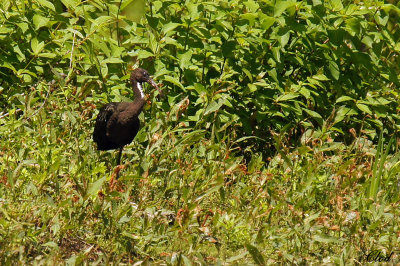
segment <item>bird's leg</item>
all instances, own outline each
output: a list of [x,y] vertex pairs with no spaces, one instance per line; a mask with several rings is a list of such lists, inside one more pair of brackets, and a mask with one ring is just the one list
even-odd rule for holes
[[[123,148],[124,147],[120,147],[118,156],[117,161],[117,167],[119,168],[121,161],[122,154]],[[119,177],[119,171],[117,171],[116,178],[117,180]]]
[[119,152],[117,160],[117,166],[120,165],[121,159],[123,148],[122,146],[119,150]]
[[117,164],[112,174],[110,181],[110,188],[112,191],[116,188],[118,187],[118,181],[120,171],[125,167],[120,165],[121,161],[121,160],[123,148],[122,146],[119,150],[117,160]]

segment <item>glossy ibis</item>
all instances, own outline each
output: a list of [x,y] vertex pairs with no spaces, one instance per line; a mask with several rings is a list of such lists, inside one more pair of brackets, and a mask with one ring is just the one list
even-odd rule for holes
[[[143,90],[143,84],[145,81],[161,92],[157,85],[150,76],[147,70],[140,68],[138,68],[132,71],[130,78],[131,83],[135,97],[133,102],[111,102],[102,107],[96,119],[93,135],[93,139],[97,144],[97,150],[108,150],[119,149],[117,165],[120,165],[120,163],[123,147],[131,142],[138,133],[140,126],[140,122],[138,117],[141,112],[145,102]],[[117,170],[117,179],[119,175]]]

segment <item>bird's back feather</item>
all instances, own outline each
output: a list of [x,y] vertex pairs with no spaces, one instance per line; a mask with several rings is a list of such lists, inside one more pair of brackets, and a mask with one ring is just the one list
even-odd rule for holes
[[116,103],[110,103],[101,108],[96,120],[93,136],[93,140],[97,143],[97,150],[108,150],[120,148],[132,142],[140,127],[140,122],[137,115],[140,115],[142,103],[136,104],[134,102],[130,103],[126,102],[120,102]]
[[107,125],[112,115],[116,112],[118,107],[118,103],[108,103],[100,109],[98,116],[97,116],[94,130],[93,135],[93,139],[97,144],[97,145],[98,150],[107,150],[119,148],[118,144],[114,142],[110,139],[107,136]]

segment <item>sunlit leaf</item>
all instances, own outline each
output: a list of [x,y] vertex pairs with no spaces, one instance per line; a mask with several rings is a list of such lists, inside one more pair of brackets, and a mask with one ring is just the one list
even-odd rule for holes
[[142,50],[138,52],[137,55],[138,59],[143,59],[154,56],[154,54],[150,52],[145,50]]
[[279,96],[276,100],[276,102],[280,102],[289,101],[294,99],[300,96],[297,94],[288,93],[288,94],[283,95]]
[[37,14],[33,16],[33,22],[35,26],[35,30],[37,30],[42,27],[46,26],[50,20],[50,19]]
[[348,96],[342,96],[340,97],[336,100],[336,104],[337,103],[348,101],[354,101],[354,99]]
[[179,80],[171,76],[165,76],[164,75],[163,80],[171,83],[181,88],[182,89],[184,89],[183,85],[179,82]]
[[188,51],[185,53],[181,54],[179,61],[179,64],[181,69],[185,69],[189,67],[187,66],[190,66],[190,60],[192,56],[193,52],[192,51]]
[[44,47],[44,41],[40,42],[35,38],[33,38],[31,42],[31,46],[32,50],[35,55],[38,55]]
[[87,194],[88,196],[92,196],[97,195],[97,194],[101,188],[103,184],[106,179],[106,177],[103,177],[93,183],[90,184],[88,189]]
[[364,104],[361,104],[357,103],[356,106],[362,111],[368,114],[372,114],[372,112],[368,106]]
[[182,24],[178,23],[176,23],[170,22],[172,23],[165,24],[162,29],[162,31],[165,35],[166,34],[171,31],[180,26]]
[[274,16],[277,17],[278,17],[289,8],[293,7],[297,3],[290,1],[277,1],[275,5],[274,6]]
[[46,7],[52,10],[53,11],[55,11],[55,9],[54,5],[50,2],[46,0],[37,0],[37,2],[41,5]]

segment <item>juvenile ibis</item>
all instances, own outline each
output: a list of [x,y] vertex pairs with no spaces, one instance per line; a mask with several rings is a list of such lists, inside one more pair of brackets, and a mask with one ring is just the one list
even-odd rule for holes
[[[131,83],[135,98],[133,102],[111,102],[102,107],[96,119],[93,137],[94,142],[96,142],[98,150],[108,150],[119,149],[117,165],[120,165],[121,157],[124,146],[131,143],[139,131],[140,126],[140,122],[138,117],[141,112],[145,102],[143,88],[143,83],[147,82],[155,88],[161,93],[160,89],[150,76],[147,70],[140,68],[138,68],[132,71],[130,78]],[[117,179],[119,175],[117,171]]]

